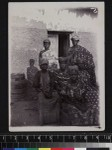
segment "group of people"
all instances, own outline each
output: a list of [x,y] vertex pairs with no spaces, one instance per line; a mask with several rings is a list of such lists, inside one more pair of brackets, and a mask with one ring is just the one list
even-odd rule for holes
[[[75,126],[95,126],[99,125],[99,113],[98,86],[96,80],[95,71],[95,67],[92,54],[86,49],[78,44],[79,40],[79,37],[75,35],[71,38],[73,45],[73,46],[69,48],[67,57],[62,57],[56,58],[52,51],[51,49],[50,51],[50,44],[51,44],[49,39],[44,40],[43,43],[44,49],[40,52],[39,56],[39,60],[40,70],[39,70],[35,67],[34,66],[34,60],[30,59],[30,65],[31,67],[27,69],[27,77],[31,82],[32,85],[36,90],[38,94],[39,114],[39,118],[41,126],[45,123],[52,123],[57,122],[59,126],[60,125]],[[30,70],[32,73],[32,77],[28,75],[30,75]],[[48,118],[53,118],[51,119]]]

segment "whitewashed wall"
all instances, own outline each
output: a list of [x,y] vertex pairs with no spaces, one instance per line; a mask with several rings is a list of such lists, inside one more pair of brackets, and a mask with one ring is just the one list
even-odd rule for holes
[[50,48],[54,53],[57,58],[58,58],[58,52],[59,54],[58,49],[59,44],[58,46],[59,42],[58,40],[59,40],[58,34],[50,34],[48,35],[50,42],[51,40],[51,44]]
[[47,38],[47,31],[46,29],[30,28],[32,27],[26,28],[25,26],[23,27],[13,27],[11,28],[10,37],[10,41],[12,41],[8,44],[10,44],[9,55],[10,56],[9,58],[10,60],[9,67],[11,71],[11,73],[25,73],[26,75],[26,70],[29,65],[29,59],[34,59],[35,61],[35,66],[39,68],[38,63],[39,52],[42,50],[43,46],[43,40]]

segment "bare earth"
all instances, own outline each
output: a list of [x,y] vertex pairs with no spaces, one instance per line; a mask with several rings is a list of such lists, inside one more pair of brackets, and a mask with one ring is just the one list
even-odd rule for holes
[[24,98],[16,99],[18,98],[12,98],[11,101],[12,99],[11,106],[11,126],[30,126],[30,125],[32,126],[39,125],[38,114],[38,97],[36,92],[32,87],[28,86],[26,93]]

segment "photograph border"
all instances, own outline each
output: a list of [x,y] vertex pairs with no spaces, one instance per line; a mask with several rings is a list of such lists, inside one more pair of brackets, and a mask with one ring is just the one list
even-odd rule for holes
[[[104,51],[104,55],[102,52],[102,57],[97,59],[100,59],[100,71],[102,71],[98,73],[102,76],[104,76],[100,79],[103,79],[99,82],[101,82],[100,85],[100,87],[102,82],[103,82],[103,86],[104,86],[102,93],[100,96],[100,106],[101,107],[100,110],[101,114],[100,115],[100,124],[101,122],[100,126],[101,128],[94,126],[89,127],[81,126],[83,127],[69,126],[52,126],[54,127],[50,126],[30,126],[18,127],[14,127],[10,126],[11,117],[10,113],[11,115],[10,101],[11,103],[10,96],[11,98],[10,92],[11,94],[10,85],[9,83],[9,85],[8,90],[9,88],[9,99],[8,103],[9,111],[9,131],[13,132],[17,131],[15,132],[30,131],[46,131],[44,132],[53,131],[101,131],[105,130],[105,60],[104,56],[105,58],[105,45],[103,45]],[[10,47],[10,40],[9,36],[10,32],[8,35],[8,44],[9,42],[8,53],[9,59],[7,60],[9,60],[8,64],[9,72],[8,76],[9,82],[10,83],[10,55],[9,51]],[[92,3],[97,3],[98,5],[98,3],[102,4],[102,8],[103,6],[104,8],[104,2],[94,2]],[[104,44],[105,42],[105,30],[103,34],[104,39],[102,40]],[[103,12],[102,13],[102,14],[105,18],[105,12]],[[90,2],[85,2],[87,5],[87,3],[90,4]],[[103,98],[104,100],[104,101],[101,101]],[[103,25],[103,29],[105,28]],[[105,10],[104,9],[103,7],[103,11]],[[79,3],[77,2],[76,2],[74,3]],[[103,120],[102,118],[103,115]],[[9,3],[11,3],[10,1]],[[103,66],[102,64],[103,62]],[[9,16],[8,17],[9,19]],[[105,26],[105,23],[104,24]]]

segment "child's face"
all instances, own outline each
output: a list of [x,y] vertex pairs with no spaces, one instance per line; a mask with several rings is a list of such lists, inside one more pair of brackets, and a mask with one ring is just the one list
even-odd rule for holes
[[48,64],[44,64],[40,65],[41,70],[46,71],[48,68]]
[[32,61],[30,61],[30,66],[33,66],[34,64],[34,62]]
[[45,42],[44,44],[43,42],[43,45],[46,50],[50,48],[50,43],[49,42]]

